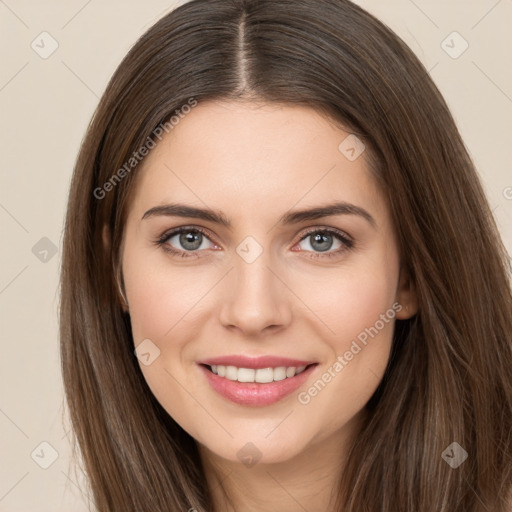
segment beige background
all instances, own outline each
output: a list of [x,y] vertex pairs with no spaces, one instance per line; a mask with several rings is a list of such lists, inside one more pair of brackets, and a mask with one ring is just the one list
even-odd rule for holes
[[[57,320],[59,255],[66,199],[74,161],[81,140],[99,98],[116,66],[139,35],[180,2],[168,1],[74,0],[70,1],[0,0],[0,90],[2,158],[1,166],[0,211],[1,232],[0,303],[2,326],[0,369],[0,511],[13,512],[87,511],[86,500],[77,487],[76,475],[69,471],[70,454],[59,365]],[[424,63],[447,100],[485,184],[488,197],[508,249],[512,254],[512,146],[510,129],[512,118],[512,70],[510,52],[512,45],[512,0],[493,0],[361,0],[356,3],[368,9],[403,37]],[[443,40],[452,54],[460,52],[464,43],[458,36],[446,37],[456,30],[470,46],[456,59],[448,55],[441,47]],[[31,46],[42,52],[51,48],[50,36],[38,36],[46,30],[58,44],[57,50],[45,60]],[[58,452],[57,458],[46,470],[41,467],[50,463]]]

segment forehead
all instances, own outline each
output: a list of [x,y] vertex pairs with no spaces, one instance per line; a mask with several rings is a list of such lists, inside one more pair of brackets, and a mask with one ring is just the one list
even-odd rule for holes
[[137,210],[174,200],[184,201],[195,204],[201,202],[224,209],[231,207],[241,207],[247,213],[273,208],[280,212],[300,201],[302,206],[338,200],[348,200],[379,208],[383,200],[368,165],[364,150],[358,158],[353,159],[354,151],[360,152],[364,146],[354,146],[355,137],[311,107],[240,102],[201,102],[182,118],[146,157],[139,167],[134,193],[133,209]]

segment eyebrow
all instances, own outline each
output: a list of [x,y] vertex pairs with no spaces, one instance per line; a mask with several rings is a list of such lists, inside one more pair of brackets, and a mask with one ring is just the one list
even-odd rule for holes
[[[279,219],[277,224],[286,225],[291,225],[306,221],[315,220],[325,217],[337,215],[354,215],[359,216],[366,220],[372,227],[376,228],[376,224],[375,220],[368,211],[358,206],[345,202],[336,202],[328,205],[301,210],[286,213]],[[172,203],[153,207],[145,212],[141,220],[158,216],[171,216],[195,218],[221,225],[229,229],[232,227],[231,221],[221,212],[205,208],[192,207],[187,205],[175,203]]]

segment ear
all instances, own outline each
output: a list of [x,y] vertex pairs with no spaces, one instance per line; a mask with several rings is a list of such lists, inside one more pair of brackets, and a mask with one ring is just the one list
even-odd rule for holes
[[416,289],[408,271],[405,268],[401,267],[399,277],[399,279],[396,296],[396,301],[403,307],[396,314],[396,318],[402,320],[409,319],[417,313],[418,309],[418,302]]
[[[113,270],[115,274],[114,278],[116,285],[116,289],[119,301],[124,312],[129,312],[127,301],[123,292],[123,288],[120,269],[117,268]],[[103,245],[106,251],[109,252],[111,247],[111,242],[110,231],[106,223],[103,228],[102,233]]]

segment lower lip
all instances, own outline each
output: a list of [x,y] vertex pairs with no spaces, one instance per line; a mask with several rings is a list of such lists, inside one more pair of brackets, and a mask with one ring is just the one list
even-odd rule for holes
[[221,395],[231,401],[240,405],[253,406],[264,406],[272,404],[282,399],[297,390],[308,378],[317,365],[315,364],[309,366],[302,372],[296,376],[279,381],[275,381],[271,383],[242,383],[230,380],[213,373],[203,365],[199,365],[214,390]]

